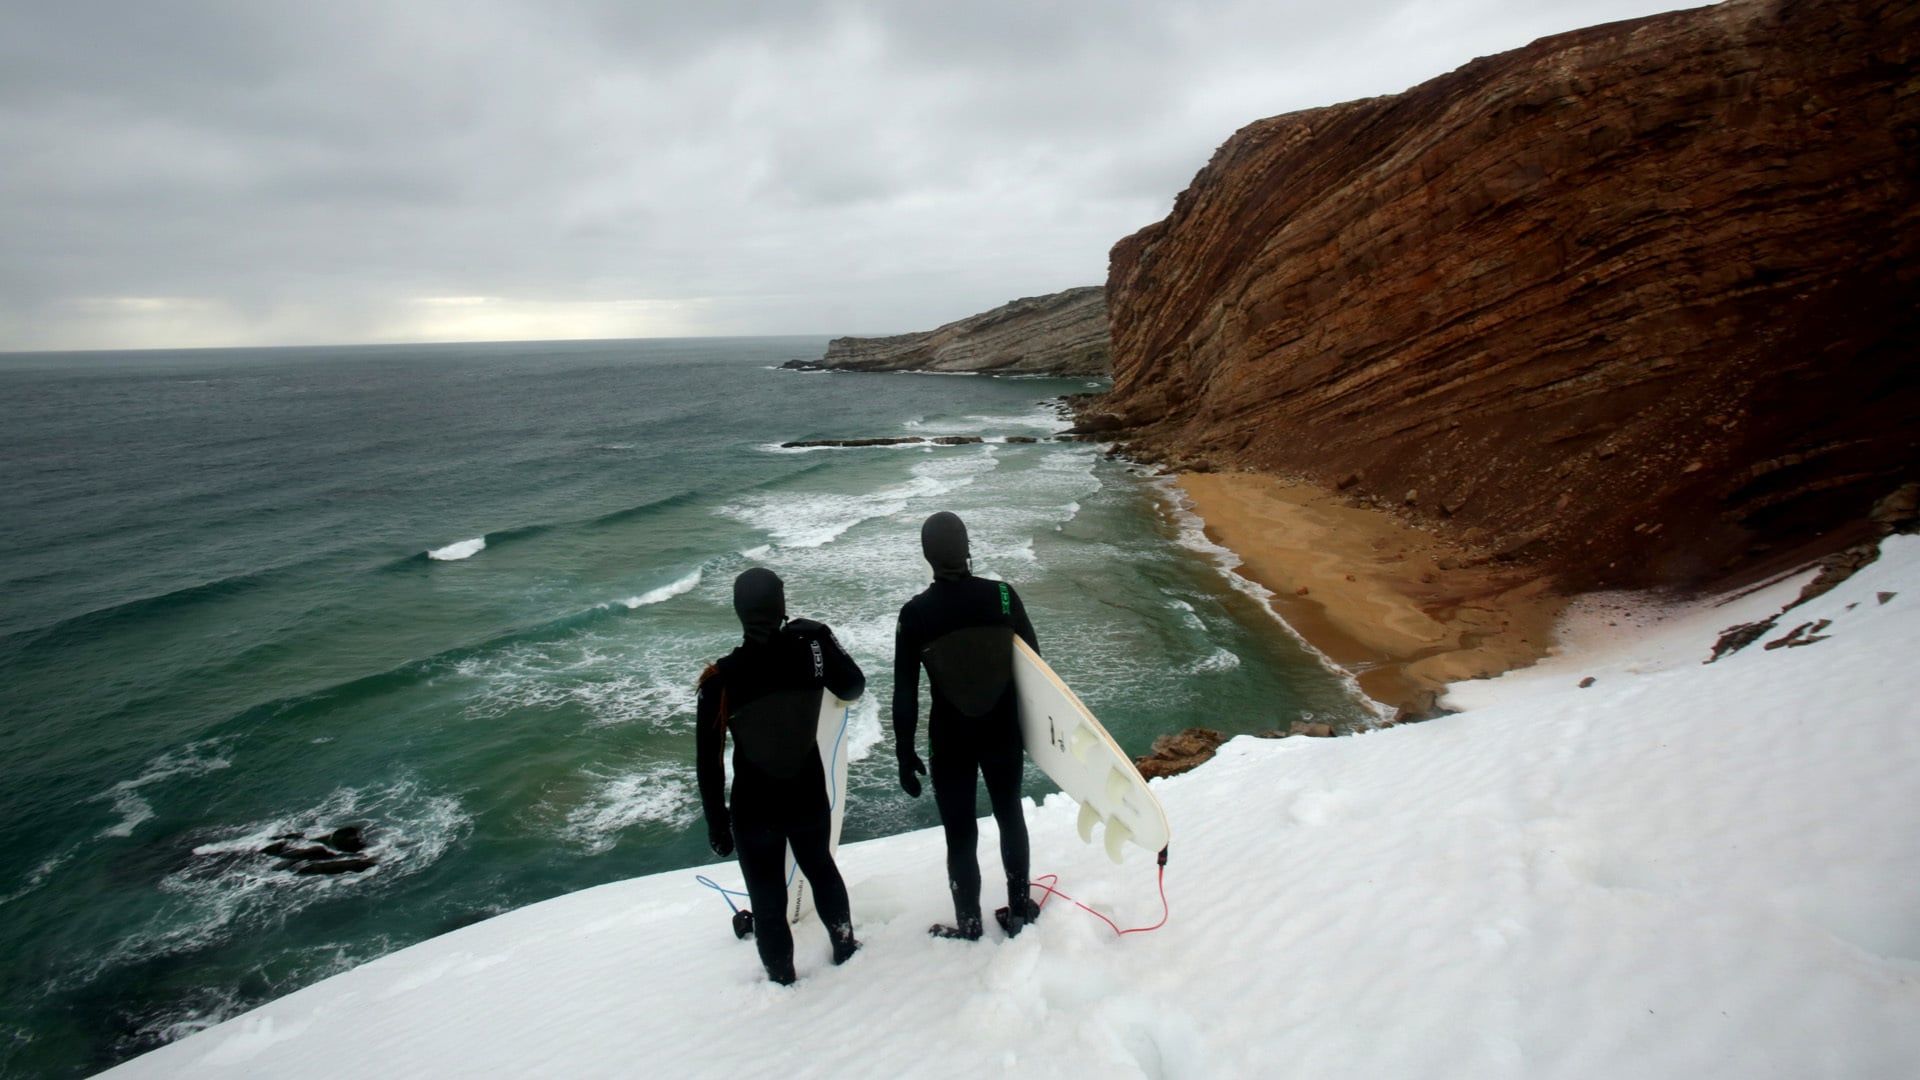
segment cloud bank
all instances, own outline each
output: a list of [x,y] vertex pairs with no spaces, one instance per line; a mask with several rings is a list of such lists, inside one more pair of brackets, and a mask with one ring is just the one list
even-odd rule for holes
[[968,4],[823,2],[662,4],[591,0],[492,3],[20,3],[0,10],[0,350],[796,333],[883,333],[925,328],[1022,296],[1102,281],[1111,243],[1159,217],[1220,141],[1254,118],[1405,88],[1468,61],[1555,32],[1682,6],[1650,0],[1359,0],[1338,5],[1240,0],[1050,4],[996,0]]

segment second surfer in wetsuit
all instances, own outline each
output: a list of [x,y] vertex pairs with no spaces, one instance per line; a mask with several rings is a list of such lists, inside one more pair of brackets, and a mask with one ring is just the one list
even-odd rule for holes
[[[790,844],[798,867],[814,890],[815,904],[832,942],[834,964],[844,963],[857,950],[847,892],[830,851],[830,804],[816,737],[822,686],[844,700],[856,699],[864,690],[865,676],[823,623],[786,618],[783,583],[772,571],[754,567],[735,579],[733,603],[744,630],[744,643],[702,672],[697,701],[697,772],[711,849],[723,857],[736,851],[747,887],[758,954],[772,982],[794,983],[793,943],[786,913],[786,849]],[[727,802],[722,753],[729,732],[735,744],[731,810]]]
[[928,730],[934,792],[946,837],[949,883],[955,905],[956,923],[932,927],[933,935],[971,940],[981,937],[980,876],[977,853],[976,776],[983,778],[998,827],[1009,902],[1001,923],[1012,937],[1039,913],[1029,894],[1029,849],[1021,802],[1023,750],[1012,670],[1012,639],[1016,634],[1037,651],[1037,639],[1017,593],[1007,583],[972,576],[966,527],[958,516],[943,511],[928,518],[922,529],[922,550],[935,575],[932,584],[902,607],[896,634],[892,714],[901,787],[918,798],[926,768],[914,748],[918,719],[919,670],[924,663],[932,686]]

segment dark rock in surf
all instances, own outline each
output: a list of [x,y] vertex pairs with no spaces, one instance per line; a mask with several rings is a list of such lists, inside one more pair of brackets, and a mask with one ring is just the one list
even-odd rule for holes
[[362,856],[349,857],[307,862],[298,865],[293,872],[300,875],[333,875],[361,872],[374,867],[376,863],[374,859]]
[[916,436],[906,437],[877,437],[846,439],[822,439],[789,441],[781,444],[782,448],[790,449],[827,447],[850,448],[903,445],[923,443],[927,441],[924,437]]
[[783,449],[883,447],[905,445],[960,445],[979,444],[985,441],[983,436],[954,436],[924,437],[923,436],[875,437],[836,439],[795,440],[781,443]]
[[341,827],[321,838],[320,841],[336,851],[350,854],[364,851],[367,845],[363,828],[355,825]]

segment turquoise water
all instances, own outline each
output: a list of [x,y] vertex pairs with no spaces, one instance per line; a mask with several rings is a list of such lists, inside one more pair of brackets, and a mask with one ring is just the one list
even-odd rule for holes
[[[1047,399],[1092,388],[1083,380],[791,373],[772,366],[821,351],[825,339],[757,339],[0,356],[0,749],[6,760],[0,838],[0,1073],[80,1076],[396,948],[509,909],[613,879],[708,863],[691,768],[693,677],[738,638],[727,600],[732,576],[757,563],[786,578],[791,612],[829,621],[878,689],[854,711],[848,840],[935,825],[933,804],[898,793],[881,721],[894,613],[925,581],[917,524],[935,509],[957,510],[972,526],[977,569],[1018,585],[1049,658],[1131,752],[1189,724],[1257,732],[1308,714],[1340,720],[1363,714],[1344,688],[1193,546],[1155,483],[1085,443],[998,441],[1062,427]],[[378,867],[338,877],[296,876],[255,851],[275,835],[365,824]],[[982,446],[779,451],[789,438],[980,434]]]

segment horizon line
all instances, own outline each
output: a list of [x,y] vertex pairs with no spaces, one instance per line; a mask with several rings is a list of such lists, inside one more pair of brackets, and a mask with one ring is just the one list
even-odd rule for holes
[[263,345],[219,345],[53,348],[0,348],[0,357],[16,356],[172,352],[232,352],[253,350],[430,347],[461,345],[543,345],[637,341],[684,341],[792,338],[888,337],[915,331],[882,334],[800,333],[724,334],[557,338],[456,339],[433,341],[378,341],[339,343],[298,343]]

